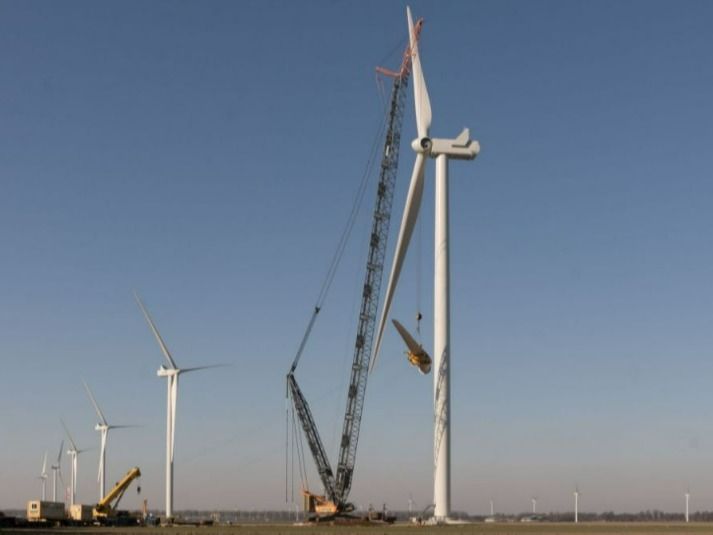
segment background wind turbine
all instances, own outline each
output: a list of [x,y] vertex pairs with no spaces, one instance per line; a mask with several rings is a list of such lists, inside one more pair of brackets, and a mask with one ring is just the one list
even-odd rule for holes
[[576,487],[574,493],[574,522],[578,524],[578,501],[580,493],[579,494],[578,487]]
[[685,522],[688,523],[689,521],[689,506],[690,492],[688,489],[685,494]]
[[57,458],[55,463],[50,466],[53,472],[53,502],[57,502],[57,483],[58,475],[63,486],[64,484],[63,479],[61,473],[61,458],[63,450],[64,445],[64,441],[62,439],[60,446]]
[[41,473],[38,477],[41,481],[42,487],[41,498],[42,502],[46,500],[46,486],[48,475],[46,471],[47,465],[47,451],[45,451],[43,459],[42,469]]
[[537,498],[538,497],[532,497],[531,499],[532,507],[532,511],[533,515],[536,514]]
[[83,380],[84,387],[97,414],[99,421],[95,426],[95,430],[100,433],[100,450],[98,474],[99,492],[99,501],[103,499],[106,491],[105,487],[106,473],[106,449],[109,429],[114,429],[136,427],[131,425],[110,425],[107,421],[96,400],[88,384]]
[[434,398],[435,425],[434,438],[434,521],[446,522],[450,514],[450,358],[450,299],[448,165],[450,159],[473,160],[479,152],[479,142],[470,140],[469,129],[464,129],[456,139],[430,139],[429,132],[432,116],[430,102],[422,70],[416,35],[410,9],[406,8],[411,51],[415,109],[418,137],[412,143],[416,157],[399,234],[377,334],[377,339],[370,368],[373,369],[377,359],[387,318],[402,266],[419,212],[423,194],[426,157],[436,158],[434,286]]
[[79,454],[87,450],[78,449],[64,421],[60,419],[71,445],[71,448],[67,450],[67,454],[70,456],[71,462],[70,494],[70,506],[74,505],[76,501],[78,468],[78,458]]
[[157,341],[166,360],[167,366],[161,365],[157,372],[158,377],[167,377],[167,419],[166,454],[166,521],[170,522],[173,517],[173,472],[175,425],[177,393],[179,375],[188,372],[204,369],[225,366],[219,364],[188,368],[178,368],[150,315],[136,292],[134,292],[135,298],[153,334]]

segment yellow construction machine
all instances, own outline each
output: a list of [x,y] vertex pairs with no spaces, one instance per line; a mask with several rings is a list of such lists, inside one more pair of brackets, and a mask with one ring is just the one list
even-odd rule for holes
[[[106,523],[117,516],[117,508],[119,503],[125,492],[133,481],[141,476],[141,471],[137,466],[128,471],[126,475],[117,483],[93,509],[93,519],[102,523]],[[137,486],[137,492],[141,492],[141,487]]]

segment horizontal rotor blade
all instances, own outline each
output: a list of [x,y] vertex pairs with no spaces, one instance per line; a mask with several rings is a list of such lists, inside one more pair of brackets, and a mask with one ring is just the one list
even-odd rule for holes
[[372,372],[377,361],[385,325],[404,260],[418,215],[423,194],[426,157],[424,153],[417,152],[405,206],[388,284],[378,328],[376,342],[370,365],[370,372]]
[[103,413],[99,407],[97,402],[89,386],[86,381],[82,380],[86,391],[89,396],[91,402],[94,407],[97,414],[100,420],[103,425],[109,425]]
[[108,429],[117,429],[132,428],[136,428],[143,427],[143,426],[136,424],[129,424],[125,425],[112,425],[108,426]]
[[144,315],[144,316],[161,348],[163,354],[168,362],[171,369],[177,369],[177,366],[151,317],[139,296],[135,291],[134,294],[135,298]]
[[196,367],[184,368],[180,369],[181,374],[182,373],[196,371],[206,369],[228,367],[231,365],[229,364],[216,364],[214,365],[209,365]]

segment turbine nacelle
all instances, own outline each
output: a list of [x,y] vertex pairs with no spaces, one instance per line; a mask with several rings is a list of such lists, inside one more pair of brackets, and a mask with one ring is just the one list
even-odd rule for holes
[[180,369],[174,368],[166,368],[165,366],[161,365],[159,369],[157,371],[157,376],[161,377],[165,377],[178,376],[181,371]]
[[453,139],[436,139],[430,140],[432,144],[429,154],[432,158],[441,155],[446,155],[450,159],[472,160],[480,153],[480,145],[478,141],[470,140],[469,128],[464,128],[457,138]]

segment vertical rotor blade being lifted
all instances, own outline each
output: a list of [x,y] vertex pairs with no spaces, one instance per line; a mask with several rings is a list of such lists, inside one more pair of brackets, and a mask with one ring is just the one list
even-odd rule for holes
[[411,12],[409,7],[407,7],[407,15],[409,30],[409,39],[410,43],[414,93],[415,112],[417,125],[418,137],[421,138],[428,137],[432,118],[432,114],[429,97],[425,82],[420,60],[420,55],[418,49],[418,42],[416,36]]
[[45,451],[43,459],[43,462],[41,475],[44,477],[46,477],[46,473],[47,457],[47,452]]
[[86,391],[89,396],[90,400],[93,405],[102,425],[108,425],[107,421],[98,405],[98,404],[90,388],[86,382],[82,380]]
[[370,372],[374,369],[378,356],[386,321],[404,260],[419,212],[424,188],[424,176],[426,157],[425,153],[417,153],[401,225],[388,284],[378,328],[376,342],[370,366]]
[[168,362],[171,369],[178,369],[167,347],[155,325],[150,315],[136,292],[134,292],[135,298],[144,315],[144,316],[161,348],[163,354]]

